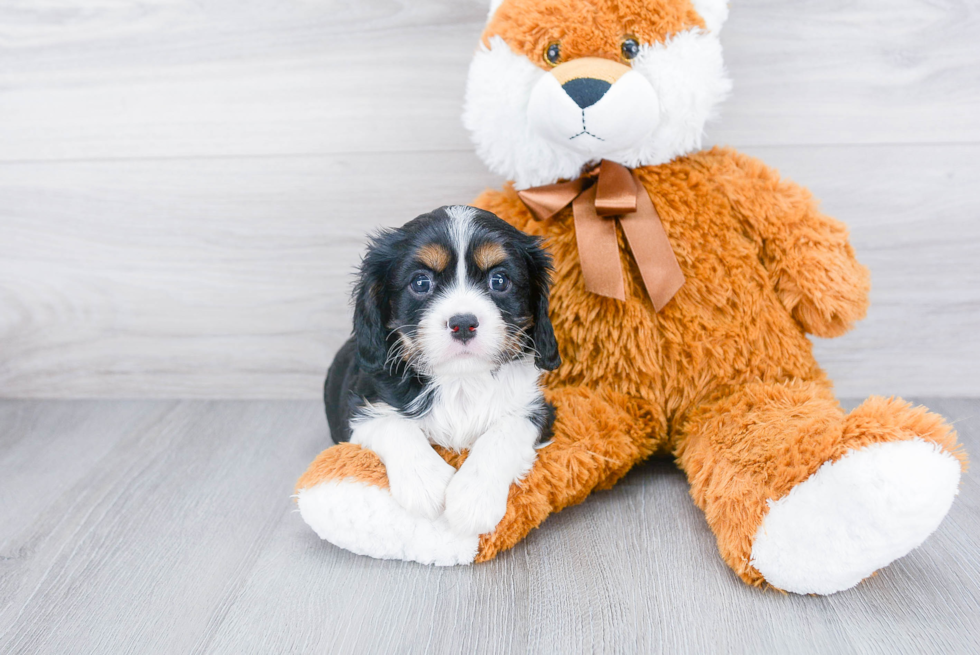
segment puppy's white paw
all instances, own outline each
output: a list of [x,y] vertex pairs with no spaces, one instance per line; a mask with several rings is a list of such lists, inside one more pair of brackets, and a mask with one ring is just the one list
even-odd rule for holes
[[459,535],[478,535],[492,532],[506,512],[510,484],[491,483],[464,467],[452,480],[446,491],[446,501],[445,516],[452,529]]
[[443,511],[447,487],[456,472],[454,468],[443,460],[434,450],[418,456],[389,462],[386,466],[390,489],[393,498],[403,507],[414,514],[431,519],[437,518]]

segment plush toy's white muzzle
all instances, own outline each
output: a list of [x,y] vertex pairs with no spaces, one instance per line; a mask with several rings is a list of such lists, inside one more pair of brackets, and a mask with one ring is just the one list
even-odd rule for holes
[[581,58],[559,66],[539,79],[532,89],[527,111],[530,129],[556,146],[577,152],[588,157],[600,158],[609,152],[627,149],[648,137],[659,123],[659,105],[656,94],[648,80],[627,66],[601,58]]
[[517,190],[580,176],[584,167],[604,158],[629,167],[658,165],[700,148],[705,123],[730,90],[717,35],[696,28],[671,35],[663,42],[642,45],[629,66],[613,60],[593,57],[577,58],[545,71],[521,53],[513,51],[500,36],[492,36],[477,50],[469,75],[463,119],[480,156],[491,170],[514,181]]

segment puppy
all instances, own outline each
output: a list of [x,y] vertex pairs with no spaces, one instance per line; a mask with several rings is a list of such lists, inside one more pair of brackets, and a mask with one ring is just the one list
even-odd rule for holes
[[[328,372],[324,394],[328,421],[334,441],[350,441],[375,452],[386,466],[391,496],[408,511],[433,519],[442,514],[456,533],[471,535],[491,532],[505,513],[510,485],[528,473],[536,457],[536,448],[549,438],[554,411],[544,400],[538,381],[542,370],[555,370],[561,363],[548,311],[551,260],[538,238],[524,234],[489,212],[463,206],[448,206],[418,217],[399,229],[383,231],[371,240],[354,293],[354,336],[341,348]],[[458,472],[438,455],[432,445],[470,453]]]

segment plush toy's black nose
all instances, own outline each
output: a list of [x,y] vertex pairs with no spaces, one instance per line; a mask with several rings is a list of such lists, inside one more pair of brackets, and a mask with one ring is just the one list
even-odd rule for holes
[[451,331],[453,338],[464,343],[476,336],[476,331],[479,323],[475,315],[471,314],[459,314],[451,317],[448,322],[448,326]]
[[580,108],[584,109],[596,103],[604,96],[611,86],[611,84],[603,80],[592,78],[579,78],[570,80],[562,85],[563,90],[573,99]]

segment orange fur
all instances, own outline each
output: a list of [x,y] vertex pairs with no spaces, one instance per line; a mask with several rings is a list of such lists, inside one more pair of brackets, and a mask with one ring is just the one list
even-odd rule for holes
[[446,248],[438,244],[427,244],[419,249],[416,255],[418,261],[432,270],[438,272],[442,272],[446,267],[450,260],[450,253]]
[[490,37],[501,36],[515,53],[522,53],[533,63],[549,71],[551,67],[543,58],[544,52],[552,42],[560,43],[563,62],[584,57],[599,57],[619,61],[621,57],[621,45],[624,38],[631,36],[646,44],[662,43],[673,34],[696,27],[705,28],[703,20],[688,0],[592,0],[585,2],[574,0],[508,0],[496,12],[484,30],[483,43],[488,46]]
[[[317,456],[294,486],[296,492],[312,487],[326,480],[352,480],[375,486],[384,489],[389,488],[384,466],[378,456],[372,451],[348,442],[344,442],[326,449]],[[458,469],[466,459],[467,452],[458,453],[436,445],[435,450],[450,464]]]
[[507,259],[507,254],[503,247],[496,243],[488,242],[477,247],[474,253],[474,259],[478,267],[485,271],[493,267],[498,265]]
[[382,488],[388,488],[388,482],[383,465],[375,453],[350,443],[341,443],[323,451],[317,456],[297,482],[295,492],[312,487],[325,480],[337,480],[352,479]]

